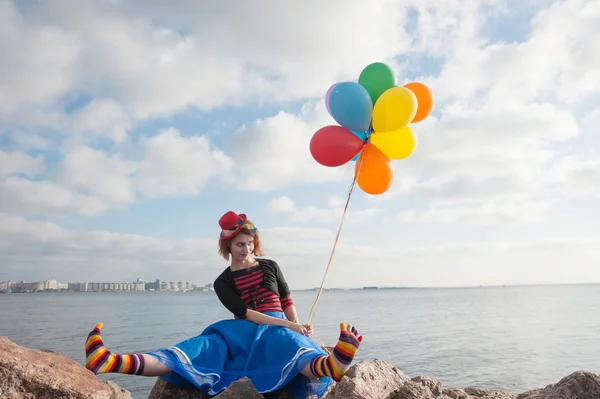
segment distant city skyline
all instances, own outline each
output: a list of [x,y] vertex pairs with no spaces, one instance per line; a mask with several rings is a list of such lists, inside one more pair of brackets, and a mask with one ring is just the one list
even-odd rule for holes
[[[348,286],[344,287],[324,286],[322,290],[343,290],[372,289],[426,289],[478,288],[510,287],[529,286],[546,286],[551,285],[555,286],[566,285],[600,285],[600,281],[596,282],[570,282],[548,283],[509,284],[472,285],[442,286],[412,286],[390,285],[360,286]],[[147,285],[152,284],[158,281],[162,283],[173,284],[181,283],[186,284],[191,288],[206,290],[207,289],[212,290],[213,283],[200,284],[196,284],[185,281],[183,282],[178,282],[162,280],[146,281],[141,280]],[[88,284],[106,284],[110,285],[121,284],[135,284],[135,282],[131,283],[127,283],[122,281],[104,282],[98,282],[76,281],[78,282],[58,283],[67,286],[85,283]],[[22,280],[0,281],[0,291],[2,291],[6,283],[15,283],[19,282],[32,283],[40,283],[50,281],[59,281],[52,279],[48,280],[24,281]],[[301,288],[290,288],[293,291],[319,290],[318,286],[313,287]]]
[[124,291],[131,292],[154,291],[182,291],[205,290],[212,290],[212,283],[199,286],[186,281],[182,282],[165,281],[158,279],[148,282],[139,278],[132,282],[96,282],[80,281],[63,283],[55,279],[32,281],[15,280],[7,281],[0,281],[0,292],[30,292],[53,291],[98,292],[107,291]]
[[[134,280],[127,281],[127,279],[117,279],[101,281],[89,280],[78,280],[66,281],[66,283],[92,282],[96,283],[122,283],[137,282],[141,281],[146,283],[149,282],[153,282],[158,281],[172,283],[186,282],[189,283],[189,281],[183,280],[184,281],[179,280],[159,279],[158,278],[152,279],[148,279],[138,278]],[[39,282],[55,280],[55,281],[59,281],[59,279],[49,278],[51,279],[36,279],[30,280],[22,279],[4,280],[7,281],[12,281],[33,282]]]

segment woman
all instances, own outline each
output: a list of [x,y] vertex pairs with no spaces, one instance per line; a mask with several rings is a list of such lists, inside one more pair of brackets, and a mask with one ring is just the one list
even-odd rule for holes
[[96,374],[113,372],[146,376],[159,376],[173,384],[183,386],[193,385],[209,396],[217,395],[235,381],[245,376],[251,379],[258,392],[263,393],[276,391],[287,385],[298,395],[315,394],[320,397],[333,381],[339,381],[347,371],[363,338],[353,326],[341,322],[339,340],[332,353],[328,354],[311,338],[312,326],[300,324],[286,281],[277,263],[268,259],[254,259],[263,255],[258,229],[244,215],[229,211],[220,218],[219,253],[231,263],[214,282],[214,289],[221,303],[234,315],[233,319],[223,320],[210,325],[199,335],[179,343],[169,348],[147,353],[125,354],[113,354],[104,346],[101,336],[102,323],[98,323],[88,336],[86,343],[86,367]]

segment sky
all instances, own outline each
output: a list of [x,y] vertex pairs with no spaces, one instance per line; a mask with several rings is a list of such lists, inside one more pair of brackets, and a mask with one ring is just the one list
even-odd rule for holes
[[320,165],[310,156],[309,141],[318,128],[336,123],[325,108],[324,95],[333,82],[356,81],[364,66],[382,61],[394,69],[399,85],[417,80],[430,86],[437,103],[429,119],[412,125],[419,143],[411,157],[394,161],[394,185],[381,196],[354,190],[325,287],[397,286],[423,287],[600,282],[600,46],[600,1],[424,0],[352,0],[273,2],[118,0],[0,0],[0,280],[129,282],[138,279],[210,283],[229,264],[217,254],[218,218],[229,210],[246,214],[259,227],[268,257],[277,261],[292,289],[319,287],[324,276],[353,176],[353,163],[333,168]]

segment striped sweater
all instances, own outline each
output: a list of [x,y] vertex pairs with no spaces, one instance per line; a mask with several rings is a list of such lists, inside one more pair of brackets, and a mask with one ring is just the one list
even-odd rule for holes
[[242,270],[232,271],[229,267],[214,281],[214,289],[223,305],[234,314],[236,318],[245,318],[247,309],[252,309],[261,312],[269,312],[284,311],[293,304],[288,286],[277,263],[269,259],[257,259],[258,265]]

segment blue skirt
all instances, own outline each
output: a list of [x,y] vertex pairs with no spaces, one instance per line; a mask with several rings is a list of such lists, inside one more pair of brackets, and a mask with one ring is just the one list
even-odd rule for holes
[[[334,380],[328,377],[309,379],[299,372],[316,357],[328,354],[314,340],[285,327],[273,325],[261,325],[242,319],[229,319],[217,322],[209,326],[199,335],[179,343],[169,348],[149,353],[157,358],[175,373],[159,377],[174,385],[183,386],[194,386],[208,396],[213,396],[219,394],[235,381],[243,377],[249,377],[259,393],[273,392],[284,387],[298,397],[314,396],[321,397]],[[265,314],[284,319],[283,312],[265,312]]]

